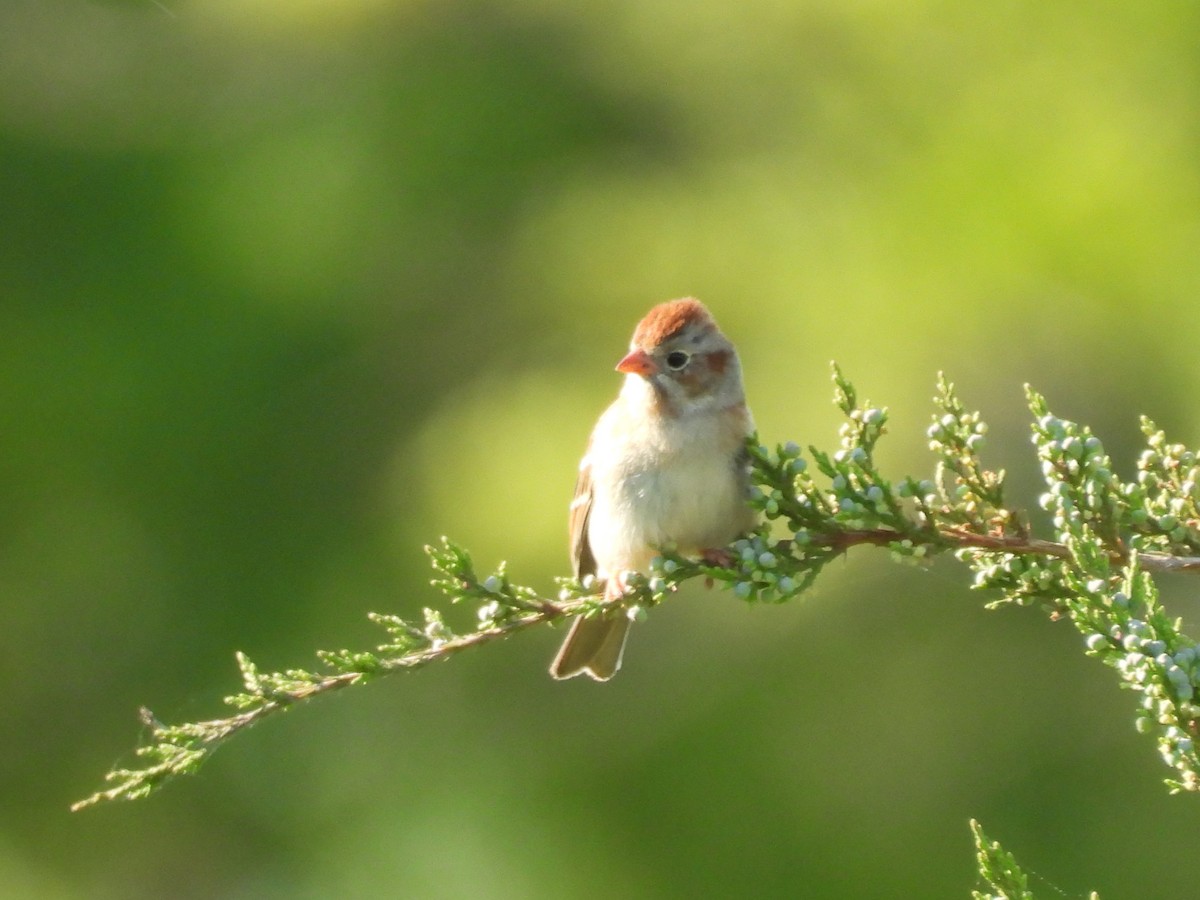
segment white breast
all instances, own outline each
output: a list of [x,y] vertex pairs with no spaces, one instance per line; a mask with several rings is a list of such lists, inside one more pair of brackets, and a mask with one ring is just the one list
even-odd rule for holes
[[723,547],[754,524],[754,513],[746,504],[746,477],[740,462],[746,420],[732,418],[728,412],[714,412],[666,423],[630,422],[619,402],[608,410],[597,425],[589,460],[592,467],[593,499],[588,525],[588,539],[601,576],[624,570],[645,570],[657,547],[673,543],[681,553],[695,554],[704,549]]

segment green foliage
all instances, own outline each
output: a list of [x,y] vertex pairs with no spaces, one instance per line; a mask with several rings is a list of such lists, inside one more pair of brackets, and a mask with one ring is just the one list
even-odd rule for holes
[[[999,843],[988,838],[977,821],[971,819],[970,826],[975,842],[979,879],[987,885],[988,891],[972,891],[972,900],[1034,900],[1034,894],[1028,889],[1028,879],[1011,853],[1005,851]],[[1095,892],[1089,894],[1088,900],[1100,900]]]
[[1143,695],[1136,721],[1139,731],[1155,734],[1161,756],[1178,774],[1167,782],[1173,791],[1199,789],[1200,762],[1194,744],[1200,707],[1192,703],[1200,677],[1200,655],[1193,640],[1181,632],[1181,620],[1167,617],[1147,568],[1168,569],[1192,567],[1195,548],[1196,509],[1192,498],[1194,457],[1179,446],[1166,447],[1162,434],[1143,421],[1151,447],[1142,455],[1137,482],[1123,483],[1118,479],[1099,439],[1086,427],[1052,416],[1043,397],[1029,390],[1030,409],[1035,417],[1033,438],[1048,489],[1040,498],[1041,506],[1052,514],[1058,541],[1067,554],[1060,560],[1018,553],[995,554],[969,548],[959,554],[976,572],[976,587],[999,589],[1003,598],[994,604],[1042,602],[1053,615],[1067,617],[1083,635],[1087,653],[1119,671],[1123,686]]
[[977,821],[972,820],[970,824],[976,849],[979,875],[989,888],[988,892],[972,891],[973,900],[1033,900],[1033,894],[1028,890],[1027,877],[1017,864],[1013,856],[1004,850],[999,843],[988,838]]
[[[1200,791],[1200,760],[1194,744],[1200,707],[1193,703],[1200,680],[1200,651],[1161,606],[1151,573],[1200,568],[1200,514],[1196,502],[1197,466],[1193,452],[1169,443],[1150,421],[1142,421],[1149,446],[1139,461],[1136,481],[1121,482],[1099,439],[1087,428],[1051,415],[1042,396],[1028,391],[1036,452],[1047,487],[1038,502],[1053,517],[1054,539],[1034,538],[1023,516],[1009,508],[1004,497],[1004,473],[987,470],[979,456],[988,430],[978,413],[966,410],[945,378],[939,379],[928,445],[938,458],[931,478],[885,479],[875,463],[875,448],[887,429],[888,411],[863,400],[835,366],[835,401],[846,418],[833,453],[809,447],[808,457],[792,442],[769,449],[752,440],[748,444],[754,486],[751,502],[763,515],[762,527],[731,545],[727,564],[691,559],[664,547],[647,575],[632,576],[626,597],[610,602],[599,597],[593,580],[560,579],[554,600],[511,581],[503,565],[481,579],[468,552],[447,540],[426,549],[434,570],[433,585],[453,603],[474,607],[470,628],[455,632],[438,609],[426,609],[420,621],[372,613],[387,638],[371,651],[321,651],[321,669],[262,673],[244,654],[237,654],[244,689],[225,699],[239,713],[223,719],[167,727],[143,709],[149,740],[136,751],[143,766],[117,769],[107,775],[110,786],[73,806],[146,797],[176,775],[195,772],[222,742],[258,721],[306,700],[400,670],[407,670],[528,628],[576,615],[595,615],[615,603],[643,609],[664,601],[684,582],[698,577],[721,583],[747,602],[782,602],[805,591],[830,561],[859,545],[886,547],[897,561],[918,565],[950,550],[974,573],[973,587],[1000,593],[990,605],[1039,605],[1055,618],[1067,618],[1082,634],[1085,652],[1116,670],[1122,686],[1142,695],[1134,717],[1139,731],[1154,734],[1161,756],[1174,773],[1167,783],[1172,791]],[[982,876],[997,897],[1029,897],[1024,877],[1012,859],[974,825]]]
[[320,671],[294,669],[265,674],[242,652],[236,654],[245,690],[226,697],[224,703],[243,712],[227,718],[168,727],[160,722],[145,708],[140,715],[149,732],[149,740],[134,752],[147,764],[139,768],[116,768],[105,777],[112,786],[72,805],[74,811],[108,800],[132,800],[147,796],[175,775],[194,774],[223,741],[270,715],[281,712],[298,703],[395,671],[411,669],[537,624],[570,615],[589,614],[608,605],[602,600],[591,596],[572,579],[565,579],[558,603],[539,599],[533,589],[512,585],[503,568],[481,580],[476,576],[470,554],[444,538],[439,546],[425,547],[436,574],[431,583],[456,603],[466,601],[476,603],[477,627],[464,634],[453,632],[437,609],[425,608],[422,621],[413,622],[394,615],[370,614],[370,619],[385,630],[388,638],[372,651],[333,650],[316,653],[325,668]]

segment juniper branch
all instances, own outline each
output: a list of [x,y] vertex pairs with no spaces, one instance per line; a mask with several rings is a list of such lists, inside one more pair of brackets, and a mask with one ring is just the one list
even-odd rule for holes
[[226,704],[247,710],[234,716],[176,726],[164,725],[144,706],[139,715],[150,739],[135,752],[148,763],[143,768],[116,768],[105,777],[112,786],[71,805],[73,812],[104,801],[137,799],[148,796],[176,775],[194,773],[219,745],[258,722],[295,705],[392,672],[414,669],[540,624],[573,615],[601,613],[614,602],[591,596],[570,597],[572,587],[563,588],[567,598],[556,602],[535,597],[524,588],[514,588],[503,580],[502,571],[480,583],[474,579],[467,552],[444,538],[440,547],[425,547],[442,579],[434,579],[434,585],[452,586],[456,592],[494,597],[480,608],[480,628],[463,635],[451,633],[439,612],[426,608],[424,628],[394,616],[371,614],[370,618],[388,631],[391,639],[372,652],[320,651],[317,656],[332,669],[321,674],[298,670],[263,675],[244,653],[235,654],[246,690],[225,699]]
[[1012,854],[1005,851],[1000,844],[988,838],[977,821],[971,820],[970,825],[976,849],[977,866],[980,878],[989,888],[988,892],[972,891],[972,900],[1033,900],[1033,894],[1029,891],[1027,877],[1017,864]]
[[536,626],[577,615],[636,614],[667,599],[683,583],[697,577],[722,584],[746,601],[783,602],[805,591],[829,562],[858,546],[886,547],[897,561],[921,565],[949,551],[973,571],[975,588],[1001,592],[989,606],[1039,604],[1055,618],[1070,620],[1084,638],[1085,652],[1118,670],[1122,686],[1143,695],[1135,722],[1140,731],[1155,734],[1162,759],[1174,770],[1171,790],[1200,791],[1200,759],[1193,743],[1200,719],[1200,649],[1161,608],[1151,573],[1200,570],[1200,471],[1194,452],[1172,443],[1147,419],[1141,423],[1149,446],[1139,459],[1136,481],[1119,480],[1099,440],[1087,428],[1051,415],[1043,398],[1029,390],[1034,442],[1047,489],[1038,502],[1053,517],[1054,540],[1033,536],[1025,517],[1004,502],[1004,473],[988,470],[979,458],[988,429],[977,412],[968,412],[944,377],[939,376],[935,415],[926,435],[938,461],[931,479],[886,479],[875,464],[873,451],[886,431],[888,411],[865,402],[834,366],[835,401],[846,417],[833,453],[810,447],[811,469],[800,447],[791,442],[769,449],[752,438],[748,443],[753,485],[750,503],[762,512],[763,526],[732,545],[728,567],[686,557],[665,546],[647,575],[633,575],[624,597],[604,600],[592,579],[560,579],[554,600],[510,581],[504,567],[479,579],[468,552],[447,540],[426,549],[436,574],[432,583],[453,603],[475,604],[474,626],[460,635],[432,608],[416,623],[393,615],[371,614],[389,637],[372,651],[319,651],[323,669],[263,673],[243,654],[237,655],[245,690],[225,699],[238,713],[227,718],[170,726],[142,711],[149,738],[136,752],[143,765],[109,772],[107,787],[71,807],[78,810],[104,801],[144,798],[177,775],[195,772],[224,741],[263,719],[303,702],[398,671],[407,671]]
[[[979,879],[987,887],[986,891],[972,891],[972,900],[1034,900],[1034,895],[1028,886],[1028,878],[1011,853],[1003,849],[1000,843],[987,837],[979,823],[973,819],[969,823],[976,850],[976,860]],[[1092,891],[1086,900],[1099,900],[1099,895]],[[1066,896],[1063,891],[1053,888],[1058,895]]]

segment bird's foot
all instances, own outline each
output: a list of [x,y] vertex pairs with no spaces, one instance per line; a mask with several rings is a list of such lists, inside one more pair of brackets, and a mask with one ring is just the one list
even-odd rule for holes
[[[700,555],[701,561],[706,565],[723,568],[731,568],[735,560],[735,555],[725,548],[710,548],[701,550]],[[705,586],[710,589],[714,584],[714,579],[709,575],[705,580]]]

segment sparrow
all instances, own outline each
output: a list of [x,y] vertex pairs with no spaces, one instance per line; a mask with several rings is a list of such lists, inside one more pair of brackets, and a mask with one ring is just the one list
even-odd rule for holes
[[[570,553],[576,579],[591,575],[604,583],[604,598],[616,601],[626,592],[625,572],[645,572],[661,547],[670,545],[683,554],[728,563],[727,545],[756,525],[756,514],[748,503],[750,486],[746,439],[755,427],[745,402],[739,355],[703,304],[693,298],[683,298],[656,305],[637,325],[627,354],[615,366],[625,377],[618,397],[598,419],[582,460],[569,516]],[[631,622],[629,610],[619,609],[592,618],[576,617],[549,671],[556,680],[585,674],[598,681],[608,681],[620,667]]]

